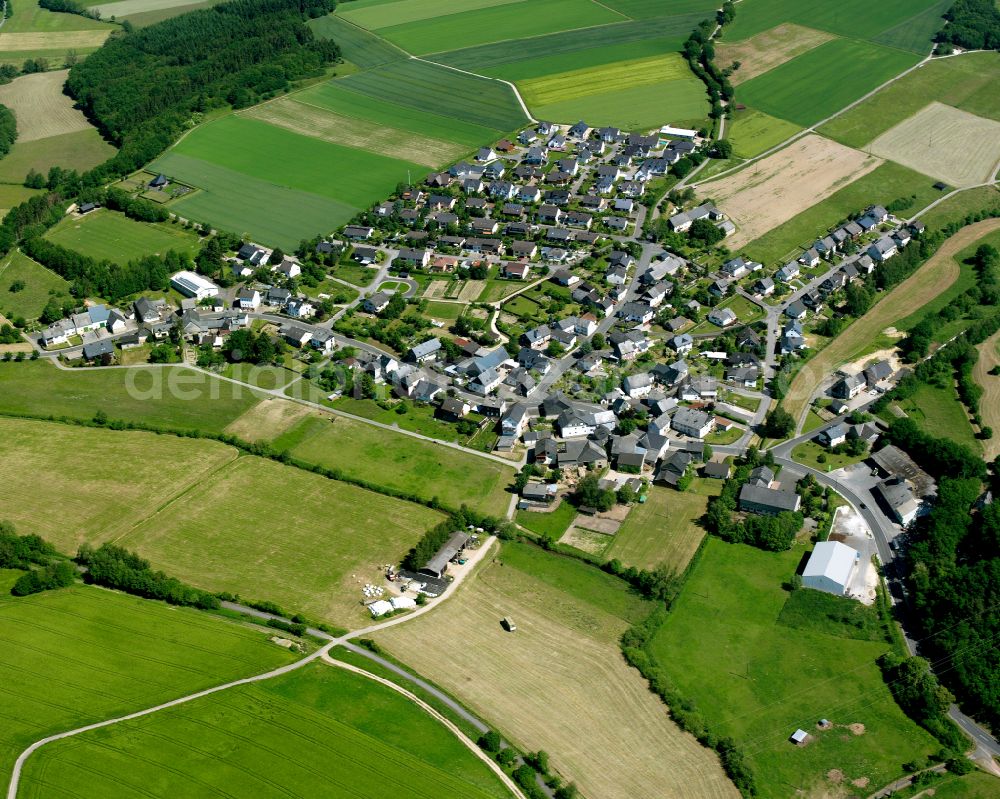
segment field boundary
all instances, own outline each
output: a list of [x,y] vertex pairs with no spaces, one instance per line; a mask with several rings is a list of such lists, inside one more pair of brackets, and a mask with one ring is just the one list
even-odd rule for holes
[[475,77],[498,82],[506,85],[510,87],[524,114],[530,123],[537,123],[537,120],[531,114],[515,84],[506,80],[483,75],[417,56],[411,55],[411,59],[442,67],[457,72]]

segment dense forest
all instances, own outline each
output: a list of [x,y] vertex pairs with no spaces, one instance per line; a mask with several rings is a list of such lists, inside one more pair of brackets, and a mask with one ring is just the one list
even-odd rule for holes
[[938,33],[937,41],[946,47],[950,45],[968,49],[1000,49],[1000,12],[994,0],[958,0],[944,16],[949,24]]
[[225,106],[244,107],[286,90],[294,80],[315,74],[340,57],[339,47],[331,41],[315,40],[305,21],[331,12],[336,0],[232,0],[207,9],[196,11],[138,30],[126,30],[113,34],[99,50],[71,70],[66,91],[78,102],[86,115],[120,151],[104,170],[112,174],[123,174],[139,168],[168,147],[198,112]]
[[6,155],[12,147],[17,136],[16,120],[12,111],[7,106],[0,105],[0,157]]
[[937,503],[931,513],[916,524],[908,554],[911,566],[909,581],[921,652],[932,661],[941,681],[952,690],[965,710],[981,721],[997,729],[1000,724],[1000,648],[996,644],[1000,630],[1000,503],[989,504],[977,512],[973,510],[981,491],[978,479],[941,479]]

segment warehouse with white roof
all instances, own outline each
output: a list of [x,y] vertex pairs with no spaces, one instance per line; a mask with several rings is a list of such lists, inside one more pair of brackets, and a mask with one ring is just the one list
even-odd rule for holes
[[845,595],[860,561],[860,552],[837,541],[825,541],[817,544],[810,556],[802,576],[802,586],[838,595]]
[[182,271],[173,275],[170,280],[172,287],[186,296],[199,300],[218,295],[219,287],[202,276],[190,271]]

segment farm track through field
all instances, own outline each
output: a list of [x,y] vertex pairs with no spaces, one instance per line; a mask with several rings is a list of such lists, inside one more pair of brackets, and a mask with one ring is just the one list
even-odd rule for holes
[[880,335],[883,330],[907,312],[921,307],[949,288],[959,276],[959,265],[954,261],[957,254],[987,234],[1000,229],[1000,219],[989,219],[966,227],[947,240],[930,259],[913,274],[886,294],[869,312],[853,323],[814,357],[805,363],[793,380],[784,401],[784,408],[801,424],[813,397],[822,384],[843,363],[851,359],[860,348]]

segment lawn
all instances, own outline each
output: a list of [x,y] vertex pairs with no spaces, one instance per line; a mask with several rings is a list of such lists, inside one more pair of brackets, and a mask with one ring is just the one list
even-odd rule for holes
[[[375,640],[493,723],[523,749],[548,751],[554,769],[578,785],[582,794],[603,799],[631,799],[638,796],[737,797],[736,791],[723,775],[714,755],[677,729],[636,672],[624,665],[617,641],[629,624],[645,616],[651,606],[633,594],[623,582],[573,558],[556,555],[526,544],[507,543],[462,586],[458,597],[419,619],[378,633]],[[517,633],[504,632],[499,619],[509,615],[517,623]]]
[[846,39],[833,39],[739,86],[740,102],[776,117],[804,126],[810,126],[834,113],[919,61],[916,55],[869,43]]
[[144,523],[129,531],[119,542],[149,558],[155,566],[207,590],[238,593],[242,596],[272,600],[292,611],[301,611],[342,626],[360,626],[368,616],[361,604],[361,586],[380,577],[383,564],[397,562],[420,537],[444,517],[435,511],[271,461],[245,456],[199,482]]
[[886,162],[750,243],[744,250],[745,255],[766,264],[784,262],[798,250],[809,246],[836,224],[876,203],[887,204],[895,200],[916,195],[910,212],[917,211],[941,196],[933,187],[934,179],[892,162]]
[[419,55],[509,40],[521,37],[526,29],[526,13],[530,14],[530,31],[535,36],[623,21],[623,16],[592,0],[532,0],[529,11],[527,2],[510,2],[485,8],[477,8],[380,28],[379,34],[408,52]]
[[811,440],[797,445],[793,450],[792,455],[793,459],[798,462],[820,471],[827,472],[860,462],[867,455],[855,456],[844,453],[839,454],[832,452],[829,448]]
[[702,121],[707,113],[707,101],[703,85],[695,79],[680,56],[676,52],[647,58],[628,60],[609,65],[587,67],[544,77],[522,80],[518,84],[524,99],[537,117],[565,122],[585,118],[593,125],[612,125],[626,129],[642,129],[661,125],[669,121]]
[[[510,87],[500,81],[457,72],[436,64],[415,60],[393,63],[336,81],[336,86],[372,98],[378,102],[407,107],[425,114],[449,117],[502,132],[511,131],[526,124],[527,120]],[[417,128],[419,132],[431,135],[428,131]]]
[[649,569],[664,565],[678,572],[683,572],[701,543],[706,532],[699,522],[707,507],[709,496],[719,494],[723,481],[699,479],[706,492],[696,491],[682,492],[657,486],[650,488],[646,503],[634,505],[606,553],[608,559],[617,559],[626,565]]
[[754,109],[736,110],[726,132],[726,137],[732,143],[735,155],[741,158],[749,158],[759,155],[786,140],[801,130],[799,126],[781,119],[776,118]]
[[[762,796],[822,795],[837,790],[825,777],[832,768],[842,770],[846,782],[867,777],[872,787],[883,785],[900,775],[902,762],[926,757],[940,746],[902,713],[885,686],[875,659],[889,648],[884,642],[856,640],[856,627],[829,621],[824,632],[789,626],[780,619],[790,596],[781,587],[794,573],[807,548],[801,544],[784,553],[771,553],[710,538],[667,620],[654,637],[648,649],[668,673],[682,695],[693,701],[715,734],[733,736],[746,753]],[[786,738],[800,726],[816,738],[806,747],[793,747]],[[844,728],[849,724],[864,724],[864,734],[853,734]],[[820,732],[815,723],[825,717],[835,728]]]
[[162,255],[170,250],[191,257],[198,251],[199,239],[197,235],[176,224],[166,223],[144,223],[130,219],[121,213],[104,209],[98,209],[81,218],[66,217],[44,235],[46,239],[99,261],[105,260],[121,264],[150,255]]
[[1000,121],[1000,100],[995,89],[1000,77],[1000,52],[969,53],[960,57],[935,60],[921,67],[821,128],[821,133],[851,146],[862,147],[920,110],[933,101],[943,102],[974,114]]
[[577,507],[564,498],[555,510],[548,512],[536,512],[524,510],[518,510],[515,518],[516,523],[535,533],[557,541],[566,531],[578,513]]
[[276,446],[287,446],[296,458],[340,470],[349,477],[363,480],[430,500],[436,496],[444,505],[457,508],[466,503],[484,513],[504,516],[511,497],[505,490],[513,478],[513,469],[490,460],[347,418],[323,415],[307,417],[276,442]]
[[9,588],[19,572],[0,571],[0,637],[4,642],[4,655],[0,664],[0,684],[4,698],[0,731],[0,773],[3,784],[17,755],[32,742],[55,733],[138,710],[233,679],[260,673],[292,660],[286,650],[268,643],[262,632],[201,612],[82,585],[23,598],[10,597]]
[[[38,318],[51,296],[68,297],[70,284],[62,278],[21,253],[16,249],[0,262],[0,313],[9,318],[20,316],[30,319]],[[15,292],[11,292],[11,286],[18,282],[24,282],[24,289]]]
[[251,390],[184,367],[154,367],[124,370],[58,370],[49,363],[39,362],[0,363],[0,413],[65,416],[76,419],[91,419],[97,411],[103,410],[111,420],[120,420],[170,428],[219,432],[261,398]]
[[[67,554],[74,554],[82,541],[98,543],[123,535],[166,503],[237,457],[237,450],[218,443],[145,433],[99,430],[56,423],[0,418],[0,431],[4,445],[6,507],[0,514],[27,531],[39,533]],[[87,464],[78,470],[65,468],[66,463]]]
[[425,311],[425,315],[435,320],[448,322],[456,320],[463,314],[467,307],[465,304],[449,302],[428,301]]
[[418,799],[500,799],[511,795],[497,777],[439,722],[399,693],[370,679],[323,663],[316,663],[274,679],[221,692],[166,711],[46,746],[30,760],[23,781],[25,797],[66,797],[224,795],[263,797],[347,797],[404,795]]

